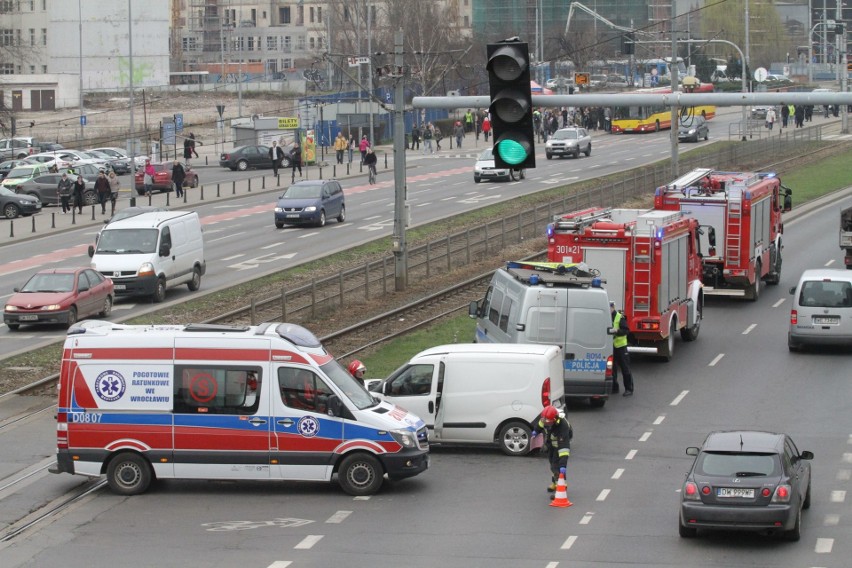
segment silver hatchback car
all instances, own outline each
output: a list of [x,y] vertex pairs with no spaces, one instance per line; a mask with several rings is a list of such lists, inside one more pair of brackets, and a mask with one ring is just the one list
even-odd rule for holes
[[796,286],[789,290],[794,296],[788,335],[788,346],[790,351],[799,351],[806,345],[852,345],[852,271],[837,269],[811,269],[804,272]]
[[592,146],[592,140],[585,128],[573,127],[567,127],[558,130],[548,139],[545,145],[546,158],[551,160],[554,155],[561,156],[572,155],[578,159],[581,152],[588,156],[591,154]]

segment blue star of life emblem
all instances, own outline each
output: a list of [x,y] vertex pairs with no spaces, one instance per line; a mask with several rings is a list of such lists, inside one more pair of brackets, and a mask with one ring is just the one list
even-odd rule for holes
[[297,428],[300,434],[305,437],[313,437],[317,435],[320,429],[318,421],[313,416],[304,416],[298,421]]
[[96,394],[103,400],[107,402],[114,402],[122,397],[126,389],[126,383],[124,377],[116,371],[112,370],[102,372],[96,379],[94,385]]

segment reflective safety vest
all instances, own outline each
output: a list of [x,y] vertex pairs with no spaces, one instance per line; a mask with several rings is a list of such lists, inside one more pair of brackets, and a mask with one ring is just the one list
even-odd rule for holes
[[[628,339],[626,334],[624,335],[615,335],[613,339],[613,347],[615,348],[626,347],[628,343]],[[618,333],[623,315],[621,312],[617,312],[613,320],[613,327],[616,329],[616,333]]]

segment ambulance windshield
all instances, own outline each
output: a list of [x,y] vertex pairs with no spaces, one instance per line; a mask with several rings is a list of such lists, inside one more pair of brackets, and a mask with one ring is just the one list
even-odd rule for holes
[[324,372],[339,389],[347,396],[354,406],[360,410],[369,408],[378,404],[378,400],[373,397],[358,380],[357,380],[342,366],[336,360],[332,360],[321,367]]
[[96,254],[132,254],[155,253],[159,234],[157,229],[107,229],[102,231],[98,240]]

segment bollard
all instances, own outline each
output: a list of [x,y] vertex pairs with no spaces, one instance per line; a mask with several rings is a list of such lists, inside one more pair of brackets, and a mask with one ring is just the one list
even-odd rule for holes
[[261,189],[266,189],[266,185],[265,180],[266,180],[266,176],[265,175],[261,177],[262,181],[262,184]]
[[346,175],[348,176],[350,172],[350,166],[351,162],[348,162],[346,166]]
[[387,169],[388,165],[388,157],[387,153],[385,153],[384,158],[385,165],[385,169]]
[[332,175],[332,179],[336,179],[337,178],[336,169],[336,163],[333,167]]
[[131,195],[129,205],[131,207],[135,207],[136,205],[136,197]]
[[209,156],[206,156],[205,159],[205,165],[209,165]]
[[187,202],[187,192],[188,191],[184,190],[183,195],[183,203],[186,204]]
[[91,219],[92,221],[96,220],[95,207],[96,206],[92,205],[92,214]]
[[72,207],[72,223],[70,224],[75,225],[76,223],[76,206],[74,207]]
[[51,213],[51,220],[52,218],[51,224],[51,228],[55,229],[56,228],[55,221],[55,213]]
[[236,194],[235,181],[232,181],[232,195],[234,195]]
[[204,185],[200,186],[200,200],[203,201],[204,199]]
[[280,187],[280,174],[276,174],[276,183],[277,187]]
[[36,231],[36,223],[35,216],[31,216],[32,224],[32,233],[35,233]]
[[220,185],[221,184],[217,183],[216,190],[216,197],[219,198],[220,196]]
[[148,196],[148,205],[151,206],[152,204],[152,198],[153,194],[151,193],[149,193]]
[[251,190],[251,185],[252,177],[248,178],[248,191],[250,194]]
[[170,205],[170,199],[171,191],[167,191],[166,194],[166,206],[169,207]]
[[319,167],[319,179],[322,180],[323,178],[322,172],[323,168],[321,167]]
[[[14,222],[12,219],[10,222],[10,238],[14,238]],[[72,220],[73,222],[73,219]]]

